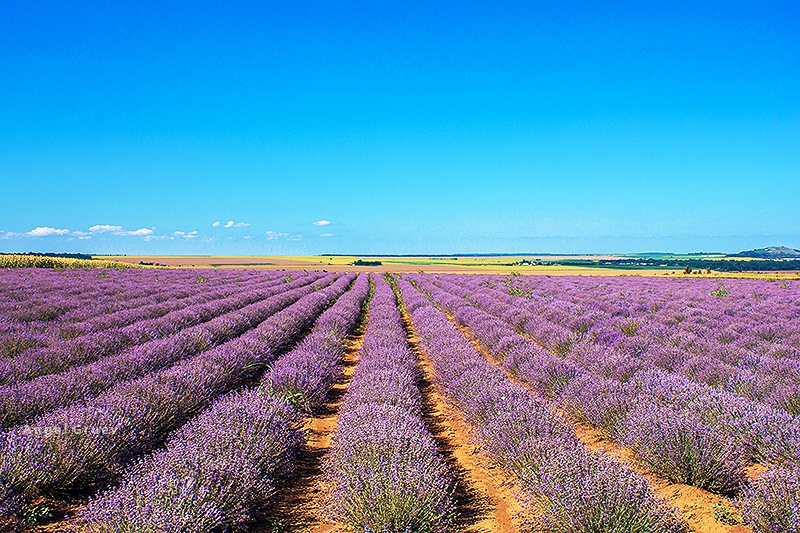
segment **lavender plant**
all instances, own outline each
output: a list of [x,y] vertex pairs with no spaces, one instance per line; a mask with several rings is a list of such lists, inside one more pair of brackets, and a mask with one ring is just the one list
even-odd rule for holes
[[[280,377],[297,364],[306,369],[313,362],[341,359],[343,342],[358,320],[368,289],[367,277],[360,277],[351,290],[342,296],[316,320],[311,331],[300,344],[274,363],[262,380],[270,386],[233,393],[218,400],[212,406],[172,435],[164,449],[136,463],[128,471],[119,486],[95,499],[79,519],[91,531],[125,531],[130,532],[173,531],[213,532],[245,529],[252,507],[268,500],[277,490],[276,481],[292,473],[294,458],[305,441],[298,425],[302,413],[287,399]],[[335,365],[326,365],[324,371],[315,373],[322,378],[305,386],[298,382],[295,387],[309,399],[319,397],[319,388],[333,384],[340,369]]]
[[750,483],[740,496],[739,503],[744,522],[748,525],[757,533],[800,533],[800,466],[792,464],[772,469]]
[[453,474],[445,463],[422,419],[422,400],[417,384],[419,377],[416,356],[409,348],[393,292],[385,280],[378,278],[370,307],[369,319],[359,362],[340,408],[340,417],[331,449],[324,462],[324,470],[333,487],[331,510],[334,517],[357,532],[396,532],[451,531],[455,526],[454,483]]
[[42,417],[34,424],[16,428],[6,433],[0,443],[0,483],[17,492],[29,495],[58,492],[78,488],[85,490],[101,487],[117,477],[127,463],[160,444],[167,433],[175,429],[203,409],[217,396],[239,386],[257,374],[258,370],[292,345],[313,322],[316,317],[352,283],[353,275],[342,276],[328,288],[314,292],[273,316],[245,335],[160,372],[128,382],[121,383],[88,402],[52,412]]
[[704,423],[701,417],[690,412],[652,405],[643,404],[628,414],[620,431],[621,441],[633,448],[644,463],[654,471],[672,482],[691,485],[716,493],[727,495],[736,494],[744,482],[748,456],[741,447]]
[[641,477],[620,465],[604,459],[580,445],[567,422],[548,410],[530,391],[512,383],[499,369],[484,359],[452,324],[419,292],[404,280],[398,280],[404,301],[411,312],[417,332],[434,366],[437,382],[476,427],[484,447],[504,466],[516,474],[535,502],[540,527],[553,532],[688,532],[688,527],[666,503],[654,497]]

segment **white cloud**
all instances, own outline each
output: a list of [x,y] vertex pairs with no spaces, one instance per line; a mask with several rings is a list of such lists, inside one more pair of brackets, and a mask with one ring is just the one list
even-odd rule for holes
[[331,222],[323,219],[324,220],[320,220],[313,222],[313,225],[318,226],[326,226],[331,224]]
[[229,220],[224,226],[224,228],[234,228],[247,227],[251,225],[249,223],[241,222],[236,223],[232,220]]
[[325,237],[325,238],[334,236],[334,234],[328,233],[324,233],[319,235],[321,237]]
[[270,231],[267,231],[265,235],[266,235],[267,240],[276,240],[281,237],[288,237],[288,234],[286,233]]
[[220,226],[220,222],[218,221],[216,221],[212,223],[212,227],[216,227],[215,228]]
[[176,231],[172,234],[176,236],[181,236],[185,235],[185,232],[181,231]]
[[148,236],[153,235],[155,229],[146,228],[142,228],[135,230],[127,230],[118,225],[110,225],[104,224],[102,225],[94,225],[89,228],[89,233],[110,233],[117,236]]
[[299,241],[302,239],[302,235],[301,234],[297,234],[295,235],[294,235],[287,237],[287,240],[294,241]]
[[114,225],[95,225],[91,227],[90,226],[89,231],[95,233],[99,233],[112,232],[116,234],[123,232],[123,227]]
[[50,227],[36,227],[36,228],[28,232],[27,231],[27,235],[33,237],[41,237],[59,235],[65,235],[69,234],[69,229],[58,229]]
[[193,239],[198,237],[198,232],[196,231],[192,231],[183,235],[183,238],[186,239]]
[[253,236],[251,235],[246,235],[242,238],[247,239],[252,239]]

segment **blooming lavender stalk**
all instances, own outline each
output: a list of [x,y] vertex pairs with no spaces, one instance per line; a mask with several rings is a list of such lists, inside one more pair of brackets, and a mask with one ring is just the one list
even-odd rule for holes
[[422,418],[422,400],[417,384],[419,377],[416,356],[409,348],[393,291],[384,279],[378,278],[370,307],[370,312],[360,360],[342,403],[338,424],[331,449],[324,462],[324,470],[333,487],[331,510],[336,518],[357,532],[449,531],[454,527],[455,509],[453,500],[454,480]]
[[757,533],[800,533],[800,465],[794,463],[775,468],[765,473],[747,486],[740,496],[739,505],[742,511],[744,521]]

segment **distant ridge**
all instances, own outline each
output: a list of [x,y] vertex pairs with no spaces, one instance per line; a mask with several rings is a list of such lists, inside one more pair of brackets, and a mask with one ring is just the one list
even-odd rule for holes
[[770,247],[744,251],[728,256],[732,257],[759,258],[762,259],[793,259],[800,258],[800,250],[790,248],[782,246],[773,246]]

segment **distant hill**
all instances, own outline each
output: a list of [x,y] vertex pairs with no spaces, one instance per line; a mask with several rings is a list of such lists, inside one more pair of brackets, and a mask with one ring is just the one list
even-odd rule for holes
[[798,250],[782,246],[778,247],[774,246],[765,248],[744,251],[728,256],[732,257],[757,258],[762,259],[800,259],[800,250]]

